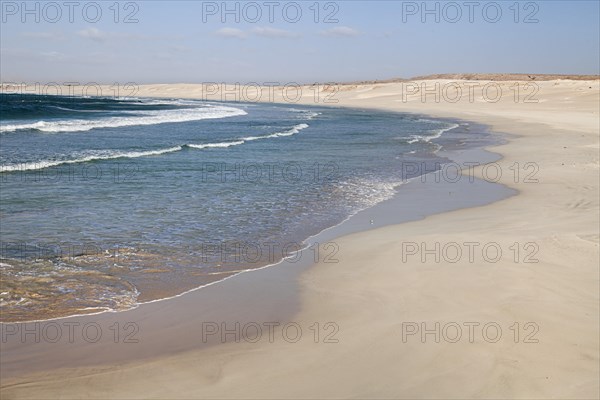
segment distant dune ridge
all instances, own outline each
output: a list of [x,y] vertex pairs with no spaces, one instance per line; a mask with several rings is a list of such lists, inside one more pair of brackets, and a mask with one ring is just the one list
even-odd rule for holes
[[430,80],[474,80],[497,81],[540,81],[563,80],[596,80],[600,79],[600,75],[547,74],[507,73],[447,73],[443,74],[437,74],[418,76],[410,78],[395,78],[379,80],[372,80],[345,82],[335,82],[339,84],[364,84],[387,83],[407,82],[411,81]]
[[443,79],[466,80],[479,80],[502,81],[527,80],[533,80],[546,81],[563,79],[564,80],[595,80],[600,79],[600,75],[581,75],[559,74],[537,74],[515,73],[462,73],[460,74],[438,74],[414,77],[410,80],[424,80]]

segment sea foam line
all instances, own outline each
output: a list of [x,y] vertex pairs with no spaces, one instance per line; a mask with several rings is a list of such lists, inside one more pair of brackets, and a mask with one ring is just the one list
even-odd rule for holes
[[411,139],[407,140],[407,143],[412,144],[418,142],[418,141],[429,142],[442,136],[442,134],[446,132],[454,129],[459,127],[461,125],[457,124],[453,124],[449,127],[440,129],[433,135],[428,136],[416,135],[411,135]]
[[242,140],[238,140],[240,141],[226,142],[215,143],[201,144],[188,144],[185,146],[192,148],[198,149],[213,148],[225,148],[229,147],[243,144],[245,142]]
[[290,136],[297,133],[301,130],[309,127],[309,124],[299,124],[288,130],[263,136],[247,137],[241,139],[228,142],[223,142],[200,144],[188,144],[157,150],[126,152],[115,152],[107,151],[89,155],[79,158],[68,160],[45,160],[33,162],[7,165],[0,165],[0,173],[19,171],[25,171],[38,170],[66,164],[73,164],[104,160],[123,158],[136,158],[161,155],[180,151],[186,148],[200,149],[223,148],[240,145],[250,141],[273,138]]
[[72,164],[88,162],[100,160],[105,160],[121,158],[136,158],[150,156],[154,156],[178,151],[182,150],[183,146],[177,146],[169,148],[158,150],[131,152],[119,152],[108,154],[91,155],[76,159],[68,160],[46,160],[35,162],[17,164],[5,165],[0,166],[0,173],[5,172],[37,170],[65,164]]
[[208,119],[217,119],[238,116],[247,115],[246,111],[238,108],[222,106],[208,106],[210,107],[175,109],[174,110],[132,111],[128,112],[139,115],[123,117],[110,117],[90,120],[80,119],[49,121],[38,121],[33,123],[0,125],[0,133],[6,133],[24,130],[35,130],[48,133],[71,132],[76,132],[87,131],[99,128],[115,128],[127,126],[140,126],[153,125],[165,123],[174,123],[185,122]]
[[301,130],[309,127],[309,125],[304,123],[295,126],[289,130],[283,132],[279,132],[263,136],[253,136],[242,138],[243,141],[251,141],[263,139],[273,138],[280,137],[284,137],[293,135],[297,133]]

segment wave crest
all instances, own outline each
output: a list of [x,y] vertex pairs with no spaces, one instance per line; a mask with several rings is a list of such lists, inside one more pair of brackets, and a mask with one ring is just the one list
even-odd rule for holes
[[246,115],[246,111],[238,108],[225,106],[211,106],[196,108],[188,108],[168,110],[137,111],[131,112],[135,116],[115,117],[109,117],[89,120],[81,119],[62,120],[52,121],[39,121],[32,123],[0,125],[0,133],[16,132],[22,130],[35,130],[48,133],[71,132],[76,132],[87,131],[99,128],[115,128],[127,126],[137,126],[185,122],[207,119],[216,119]]
[[288,130],[263,136],[247,137],[228,142],[223,142],[199,144],[187,144],[163,149],[143,151],[136,151],[124,152],[105,150],[107,151],[96,151],[78,158],[66,160],[45,160],[33,162],[5,165],[0,165],[0,173],[8,172],[38,170],[66,164],[73,164],[104,160],[123,158],[136,158],[154,156],[181,151],[185,148],[201,149],[222,148],[227,148],[233,146],[241,145],[249,141],[290,136],[296,134],[301,130],[310,127],[306,124],[299,124]]

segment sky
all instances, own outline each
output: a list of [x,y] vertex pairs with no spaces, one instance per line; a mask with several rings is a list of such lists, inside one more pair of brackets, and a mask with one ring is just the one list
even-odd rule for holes
[[0,77],[3,82],[153,83],[252,82],[302,83],[383,79],[442,73],[492,72],[515,73],[600,74],[600,25],[599,1],[416,1],[257,1],[253,2],[191,1],[82,1],[26,2],[1,0],[0,5]]

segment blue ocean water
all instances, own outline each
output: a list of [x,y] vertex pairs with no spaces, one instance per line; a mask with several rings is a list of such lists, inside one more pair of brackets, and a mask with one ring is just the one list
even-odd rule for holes
[[126,309],[140,302],[173,295],[232,275],[241,270],[272,264],[295,249],[310,236],[337,224],[358,211],[390,198],[403,182],[402,162],[437,162],[437,137],[459,125],[412,115],[366,110],[280,104],[223,103],[178,99],[90,98],[12,94],[0,96],[0,228],[2,285],[0,292],[3,320],[38,319],[102,309]]

